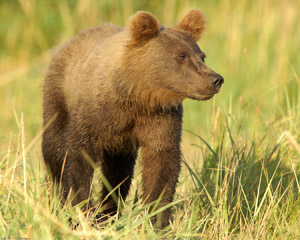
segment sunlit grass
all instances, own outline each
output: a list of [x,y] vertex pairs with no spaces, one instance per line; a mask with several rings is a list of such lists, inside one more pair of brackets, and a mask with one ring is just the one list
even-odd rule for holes
[[[48,1],[26,0],[12,1],[5,0],[0,2],[0,237],[21,237],[35,239],[66,239],[111,237],[111,239],[153,239],[161,237],[173,239],[205,238],[212,239],[292,239],[300,236],[299,226],[300,216],[299,187],[300,131],[300,98],[299,94],[300,78],[300,62],[299,1],[268,0],[260,1],[241,0],[207,1],[125,1],[97,1],[93,0],[77,1]],[[141,173],[137,167],[130,194],[118,220],[111,219],[105,226],[92,227],[88,218],[77,208],[62,207],[47,177],[40,150],[40,136],[42,132],[42,95],[41,90],[44,74],[51,55],[51,49],[60,44],[84,28],[107,22],[126,25],[130,15],[141,9],[152,12],[164,24],[174,24],[188,9],[201,8],[207,16],[207,31],[198,44],[207,56],[206,64],[225,78],[225,83],[220,92],[214,99],[206,102],[185,101],[183,141],[182,145],[184,161],[174,203],[174,218],[169,228],[164,231],[155,232],[140,198]],[[75,231],[68,225],[70,216],[79,222],[81,226]]]

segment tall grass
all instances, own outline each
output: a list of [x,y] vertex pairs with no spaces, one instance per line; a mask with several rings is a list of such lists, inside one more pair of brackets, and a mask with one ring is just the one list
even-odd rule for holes
[[[300,48],[299,15],[297,11],[300,7],[300,1],[267,0],[261,1],[240,0],[208,1],[132,1],[99,1],[91,0],[73,1],[1,0],[0,5],[0,237],[18,237],[36,239],[75,239],[79,238],[136,239],[168,238],[173,239],[230,239],[234,238],[257,239],[293,239],[299,237],[300,207],[299,197],[300,191],[300,143],[299,125],[300,101],[299,91],[300,57],[298,53]],[[184,101],[184,127],[182,148],[184,159],[181,176],[173,206],[174,218],[170,226],[163,231],[154,231],[149,221],[150,217],[140,199],[140,171],[137,167],[130,194],[118,220],[112,219],[105,225],[91,227],[92,217],[86,217],[77,207],[61,206],[48,178],[40,151],[41,121],[41,89],[44,73],[51,55],[51,49],[68,39],[83,28],[107,22],[126,25],[128,17],[136,11],[141,9],[153,12],[163,24],[175,24],[182,14],[193,8],[202,9],[208,17],[207,31],[198,44],[207,56],[206,64],[226,78],[220,93],[214,99],[206,102]],[[68,225],[70,216],[81,224],[76,231]]]

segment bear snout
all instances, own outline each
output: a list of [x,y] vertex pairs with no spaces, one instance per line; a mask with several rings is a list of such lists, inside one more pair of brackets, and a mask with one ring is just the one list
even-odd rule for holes
[[213,74],[215,75],[211,76],[209,80],[212,86],[216,89],[220,89],[223,83],[224,83],[224,79],[221,75],[217,74]]

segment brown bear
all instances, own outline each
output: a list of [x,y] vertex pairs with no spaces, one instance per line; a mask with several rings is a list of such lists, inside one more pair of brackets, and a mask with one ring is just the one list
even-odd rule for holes
[[[218,92],[224,81],[222,77],[206,66],[204,62],[205,55],[196,43],[205,29],[205,18],[200,10],[192,10],[185,15],[175,27],[160,26],[155,16],[141,10],[131,17],[129,27],[125,28],[111,24],[104,24],[98,27],[84,30],[61,47],[55,52],[46,75],[43,88],[43,117],[45,130],[43,134],[42,149],[44,160],[50,171],[55,182],[60,185],[64,202],[72,192],[72,205],[77,204],[89,198],[91,182],[94,170],[92,162],[100,164],[102,173],[113,189],[120,184],[119,189],[115,191],[116,195],[125,200],[130,187],[138,149],[141,149],[143,167],[142,176],[143,199],[149,204],[161,196],[160,207],[172,202],[181,166],[181,152],[180,148],[182,119],[182,101],[186,98],[198,100],[208,100]],[[117,210],[117,205],[111,196],[107,198],[108,189],[103,185],[101,195],[106,207],[102,214],[114,214]],[[159,222],[162,227],[168,224],[170,216],[170,209],[166,209],[152,220]],[[84,206],[91,207],[91,203]]]

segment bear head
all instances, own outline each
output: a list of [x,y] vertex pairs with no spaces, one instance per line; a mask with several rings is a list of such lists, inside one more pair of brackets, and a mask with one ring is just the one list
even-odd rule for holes
[[131,17],[130,25],[127,29],[129,36],[126,46],[126,53],[124,54],[123,63],[129,78],[134,79],[138,78],[138,83],[133,84],[132,91],[136,91],[145,99],[162,105],[167,104],[175,105],[187,98],[198,100],[205,100],[209,99],[218,93],[224,81],[223,77],[207,67],[204,61],[205,55],[196,43],[199,40],[205,29],[205,18],[202,12],[198,10],[192,10],[182,17],[176,26],[170,27],[160,26],[156,18],[150,13],[143,11],[138,12]]

